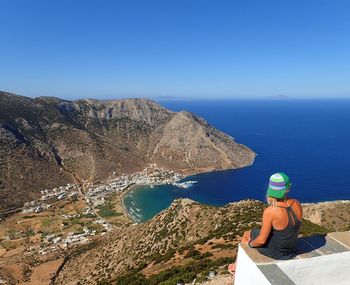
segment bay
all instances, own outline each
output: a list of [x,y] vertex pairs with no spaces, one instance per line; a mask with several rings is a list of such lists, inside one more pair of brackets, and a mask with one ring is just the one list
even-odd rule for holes
[[335,100],[297,100],[287,99],[283,100],[237,100],[177,101],[161,102],[162,105],[174,111],[186,110],[201,116],[213,126],[235,138],[236,141],[249,147],[258,154],[252,166],[237,170],[229,170],[200,174],[184,179],[199,181],[187,189],[178,188],[170,185],[157,186],[153,188],[142,186],[126,194],[124,198],[124,203],[130,214],[134,216],[137,222],[143,222],[149,219],[170,205],[173,200],[179,198],[189,198],[208,205],[220,206],[230,202],[246,199],[253,199],[264,200],[269,177],[273,173],[281,171],[285,172],[290,176],[292,183],[292,189],[290,195],[298,199],[302,202],[313,202],[346,199],[350,199],[350,100],[343,99]]

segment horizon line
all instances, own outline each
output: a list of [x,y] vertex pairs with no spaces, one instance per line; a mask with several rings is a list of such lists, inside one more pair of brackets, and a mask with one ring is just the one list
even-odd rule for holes
[[293,100],[329,100],[350,99],[350,94],[334,95],[325,96],[319,95],[288,95],[284,94],[272,95],[243,95],[221,96],[217,97],[213,96],[205,96],[201,97],[193,95],[187,97],[179,95],[165,95],[135,94],[116,94],[89,96],[82,97],[78,96],[60,95],[24,95],[20,92],[0,90],[0,92],[7,93],[19,96],[26,97],[34,99],[42,97],[56,98],[62,100],[75,101],[88,99],[97,100],[113,100],[132,99],[136,99],[141,98],[150,99],[156,101],[211,101],[216,100],[220,101],[225,100],[272,100],[276,101]]

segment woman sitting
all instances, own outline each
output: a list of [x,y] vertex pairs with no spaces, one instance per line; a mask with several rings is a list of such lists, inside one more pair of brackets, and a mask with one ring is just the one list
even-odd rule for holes
[[[247,243],[250,247],[254,247],[262,254],[275,259],[285,260],[294,258],[297,253],[297,242],[301,224],[302,214],[302,208],[298,200],[287,198],[287,193],[290,191],[291,185],[289,177],[284,173],[280,172],[275,174],[270,177],[268,190],[267,191],[267,201],[269,206],[263,211],[262,224],[261,229],[254,229],[244,232],[242,240],[243,243]],[[232,275],[235,273],[236,267],[236,263],[229,265],[228,269]]]

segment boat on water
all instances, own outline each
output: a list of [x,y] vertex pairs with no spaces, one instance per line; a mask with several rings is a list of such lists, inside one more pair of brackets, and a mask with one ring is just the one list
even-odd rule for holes
[[187,189],[188,188],[194,184],[198,182],[196,181],[187,181],[183,182],[174,182],[173,185],[178,187],[181,188]]
[[195,184],[198,182],[196,181],[186,181],[182,183],[185,184],[192,184],[190,185]]

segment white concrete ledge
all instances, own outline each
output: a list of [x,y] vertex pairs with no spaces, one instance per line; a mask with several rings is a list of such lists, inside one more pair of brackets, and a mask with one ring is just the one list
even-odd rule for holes
[[246,285],[250,284],[259,285],[266,285],[270,284],[275,285],[310,285],[314,284],[323,285],[335,284],[340,285],[350,285],[350,276],[349,272],[350,266],[350,231],[346,232],[340,232],[332,233],[327,236],[316,236],[308,238],[301,238],[298,247],[299,253],[297,257],[291,260],[275,260],[262,255],[255,249],[251,249],[245,244],[240,244],[238,249],[235,285]]

